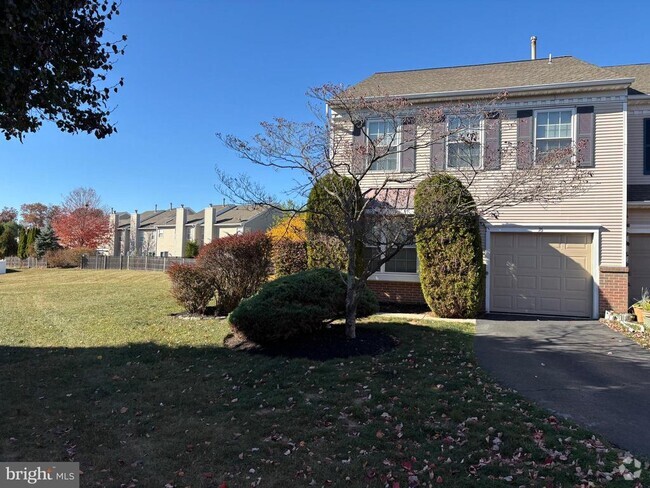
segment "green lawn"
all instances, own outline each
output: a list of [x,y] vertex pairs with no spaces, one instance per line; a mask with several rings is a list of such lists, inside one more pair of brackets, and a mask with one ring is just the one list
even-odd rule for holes
[[[585,479],[599,486],[606,482],[602,472],[613,472],[621,463],[620,454],[582,430],[554,418],[494,384],[476,366],[472,349],[472,326],[443,323],[413,324],[367,320],[363,327],[383,328],[399,338],[400,347],[382,356],[320,361],[268,357],[227,350],[221,346],[229,327],[220,320],[182,321],[168,316],[179,309],[169,296],[167,277],[161,273],[115,271],[31,270],[0,275],[0,460],[45,461],[79,461],[83,472],[82,486],[200,487],[387,486],[575,486]],[[617,475],[611,484],[630,485]],[[649,482],[644,466],[641,480]]]

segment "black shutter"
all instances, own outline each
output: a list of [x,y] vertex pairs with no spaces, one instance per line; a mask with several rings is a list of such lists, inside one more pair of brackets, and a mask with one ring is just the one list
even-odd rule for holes
[[644,128],[644,134],[643,138],[644,144],[644,174],[650,175],[650,118],[645,118],[643,126]]
[[594,167],[595,163],[594,152],[594,141],[595,127],[594,106],[581,106],[576,108],[577,118],[577,141],[580,146],[578,153],[578,163],[579,167]]
[[483,149],[484,153],[484,170],[499,170],[501,166],[500,161],[500,146],[501,126],[498,112],[487,114],[485,121],[484,122],[485,127],[484,132],[484,145]]
[[402,140],[401,159],[401,172],[406,173],[413,173],[416,169],[416,156],[415,152],[416,128],[415,117],[405,117],[402,122],[401,131]]
[[533,110],[521,110],[517,112],[517,169],[528,169],[532,168],[534,161],[533,124]]

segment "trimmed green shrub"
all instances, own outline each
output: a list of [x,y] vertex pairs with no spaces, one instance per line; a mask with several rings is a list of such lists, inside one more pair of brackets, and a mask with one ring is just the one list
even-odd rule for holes
[[47,251],[45,255],[48,268],[73,268],[80,267],[82,256],[85,255],[91,256],[96,254],[96,250],[89,248],[65,248],[67,249],[62,249]]
[[[256,295],[242,301],[229,317],[232,327],[252,341],[260,343],[272,343],[316,332],[333,320],[344,317],[346,288],[343,273],[330,269],[313,269],[277,279],[264,285]],[[363,288],[360,293],[357,317],[370,316],[378,311],[377,299],[369,289]]]
[[[308,197],[306,221],[308,268],[320,268],[324,267],[342,270],[347,270],[348,253],[346,247],[341,240],[334,235],[338,234],[344,236],[348,235],[344,208],[352,208],[356,198],[359,202],[362,198],[353,179],[330,173],[317,180]],[[356,246],[359,265],[362,267],[363,245],[360,241]],[[332,193],[344,202],[343,207]]]
[[214,281],[217,306],[220,313],[226,314],[235,309],[242,299],[253,295],[268,280],[271,266],[271,240],[264,232],[255,232],[216,239],[202,247],[197,259],[197,264],[210,273]]
[[417,250],[420,268],[420,279],[424,296],[432,312],[441,317],[471,318],[476,316],[482,309],[484,298],[485,276],[478,216],[472,196],[458,179],[448,174],[437,174],[421,182],[416,189],[414,214],[416,229],[422,229],[417,236]]
[[276,277],[284,276],[296,273],[307,269],[307,247],[305,241],[296,241],[288,239],[281,239],[273,242],[272,258],[274,273]]
[[186,264],[173,263],[167,270],[169,276],[172,284],[171,293],[178,303],[184,307],[187,312],[192,313],[204,314],[207,307],[214,294],[215,287],[211,274],[204,269],[198,266]]
[[184,252],[184,257],[187,258],[195,258],[199,253],[199,246],[197,242],[192,240],[186,242]]

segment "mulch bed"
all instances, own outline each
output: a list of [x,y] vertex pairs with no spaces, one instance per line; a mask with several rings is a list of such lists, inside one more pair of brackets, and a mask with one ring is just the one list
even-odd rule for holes
[[221,318],[225,317],[217,314],[217,308],[214,306],[208,306],[206,309],[204,314],[192,313],[185,312],[173,313],[169,315],[173,318],[185,320],[209,320]]
[[261,345],[248,340],[244,336],[234,333],[229,334],[224,340],[224,346],[230,349],[252,353],[273,356],[284,356],[292,358],[303,358],[320,361],[336,358],[347,358],[356,356],[369,355],[373,356],[385,353],[395,348],[400,343],[395,337],[383,331],[357,327],[357,338],[352,340],[346,338],[343,326],[333,326],[325,329],[318,334],[273,345]]

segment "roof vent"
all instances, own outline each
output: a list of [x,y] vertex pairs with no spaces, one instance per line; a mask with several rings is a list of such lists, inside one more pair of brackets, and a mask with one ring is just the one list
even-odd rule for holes
[[548,60],[548,64],[552,64],[552,54],[549,54]]
[[535,60],[536,58],[536,48],[537,38],[536,36],[532,36],[530,39],[531,43],[531,60]]

